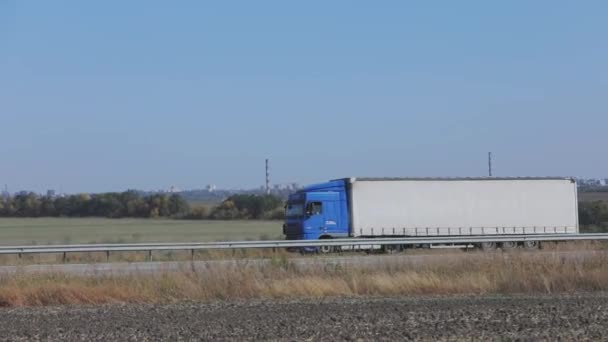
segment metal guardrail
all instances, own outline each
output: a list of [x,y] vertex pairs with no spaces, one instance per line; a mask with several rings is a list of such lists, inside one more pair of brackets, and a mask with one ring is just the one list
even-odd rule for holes
[[192,243],[137,243],[115,244],[90,244],[56,245],[8,246],[0,246],[0,254],[31,254],[54,253],[65,253],[84,252],[105,252],[109,256],[109,252],[129,252],[146,251],[150,254],[154,251],[189,250],[194,254],[194,250],[228,249],[277,248],[287,248],[333,246],[347,246],[351,247],[360,246],[439,244],[476,244],[486,242],[499,242],[551,241],[608,240],[608,233],[598,234],[550,234],[516,235],[466,236],[446,236],[386,238],[362,238],[315,240],[285,240],[263,241],[236,241]]

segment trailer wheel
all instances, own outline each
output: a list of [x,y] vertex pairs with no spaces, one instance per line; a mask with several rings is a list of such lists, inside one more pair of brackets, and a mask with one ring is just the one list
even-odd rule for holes
[[506,241],[501,243],[501,248],[504,250],[512,250],[516,248],[517,247],[517,243],[513,241]]
[[538,249],[540,244],[539,245],[539,241],[528,241],[530,240],[522,242],[525,249],[530,249],[530,250],[534,249]]
[[496,242],[490,241],[486,242],[482,242],[480,245],[482,250],[487,251],[495,250],[497,247]]
[[387,254],[393,254],[399,251],[400,247],[399,245],[383,245],[382,247],[382,251]]

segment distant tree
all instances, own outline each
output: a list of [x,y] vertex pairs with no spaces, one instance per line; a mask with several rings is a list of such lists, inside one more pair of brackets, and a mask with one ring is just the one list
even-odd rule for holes
[[49,216],[55,216],[57,215],[55,206],[55,202],[53,198],[47,196],[43,196],[40,200],[40,216],[48,217]]
[[231,196],[214,209],[212,216],[213,218],[230,219],[238,218],[247,219],[260,219],[268,216],[268,213],[280,207],[282,203],[281,198],[273,195],[238,194]]
[[167,203],[170,215],[170,216],[177,217],[183,216],[187,214],[189,210],[189,206],[187,202],[183,198],[177,194],[172,194],[168,199],[168,203]]
[[204,219],[208,219],[210,214],[208,209],[207,207],[202,205],[197,205],[199,206],[191,207],[188,214],[185,218],[190,219],[197,220]]
[[209,218],[216,219],[222,219],[226,220],[235,219],[241,218],[241,215],[235,204],[232,200],[228,199],[223,201],[220,205],[214,208]]
[[38,196],[34,193],[29,193],[16,195],[13,199],[14,212],[15,216],[22,217],[40,217],[40,202]]
[[579,223],[582,225],[608,226],[608,202],[604,201],[595,201],[591,202],[583,202],[579,203]]

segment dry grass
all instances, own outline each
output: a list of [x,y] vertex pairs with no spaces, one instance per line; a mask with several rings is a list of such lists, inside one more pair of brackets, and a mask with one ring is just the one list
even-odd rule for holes
[[321,298],[328,297],[441,295],[464,294],[554,293],[608,290],[608,253],[598,252],[591,255],[564,257],[563,253],[548,254],[530,253],[475,253],[437,262],[420,264],[404,262],[386,264],[380,267],[369,268],[332,266],[297,268],[286,258],[278,258],[268,265],[258,266],[245,263],[235,266],[210,266],[203,271],[196,272],[186,269],[176,272],[153,275],[139,275],[96,277],[71,276],[63,274],[17,274],[0,277],[0,306],[28,306],[76,304],[133,303],[163,303],[187,300],[203,301],[258,298]]

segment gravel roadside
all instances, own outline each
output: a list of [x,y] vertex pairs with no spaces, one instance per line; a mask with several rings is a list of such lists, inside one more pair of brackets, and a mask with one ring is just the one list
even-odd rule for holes
[[306,340],[507,340],[604,340],[608,338],[608,293],[574,296],[407,298],[306,300],[292,301],[254,301],[209,303],[183,303],[163,305],[111,305],[95,307],[80,306],[0,309],[0,341],[68,340],[73,341],[100,341],[214,340],[278,340],[283,341]]

